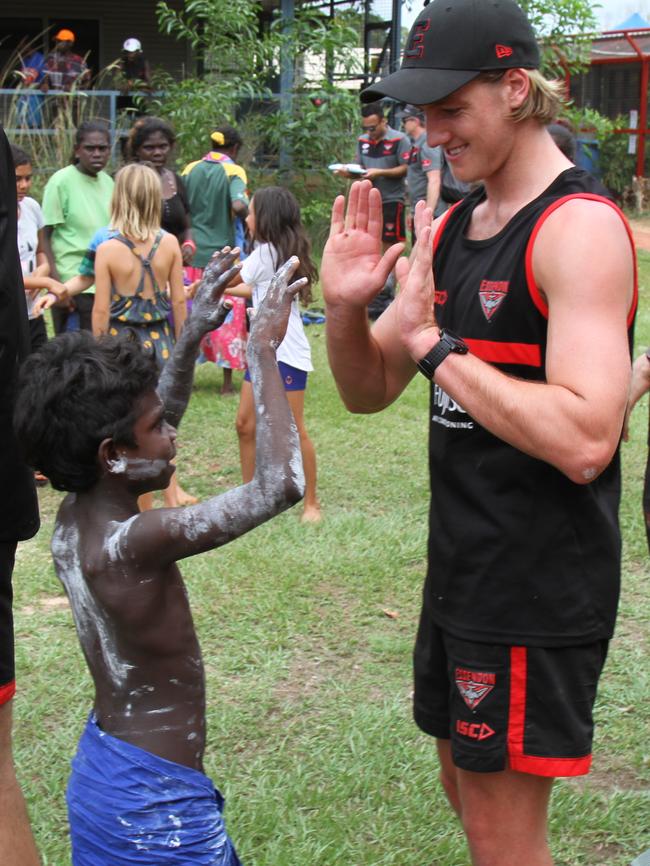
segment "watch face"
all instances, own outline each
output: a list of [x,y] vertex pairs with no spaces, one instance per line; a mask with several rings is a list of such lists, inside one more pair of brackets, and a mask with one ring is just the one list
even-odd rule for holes
[[441,340],[445,341],[449,347],[449,350],[460,354],[464,354],[468,352],[468,348],[465,342],[455,334],[443,328],[440,332]]

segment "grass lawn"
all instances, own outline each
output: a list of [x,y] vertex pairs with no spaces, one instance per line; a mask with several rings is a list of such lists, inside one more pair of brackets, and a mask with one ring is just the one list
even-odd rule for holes
[[[447,807],[438,781],[434,744],[411,721],[411,654],[425,564],[427,497],[427,387],[419,376],[396,404],[379,416],[350,416],[341,404],[327,366],[322,325],[308,328],[316,368],[307,393],[306,418],[319,458],[319,486],[325,517],[321,526],[301,526],[297,508],[222,549],[182,563],[206,664],[209,732],[205,768],[228,798],[227,826],[246,866],[467,866],[469,859],[460,829]],[[552,840],[557,866],[625,866],[650,844],[650,573],[640,502],[648,420],[647,395],[634,413],[631,442],[624,447],[625,488],[621,516],[625,545],[620,621],[598,697],[594,772],[583,780],[557,782],[552,803]],[[94,696],[68,609],[50,561],[49,542],[60,495],[49,488],[39,492],[43,526],[36,539],[20,545],[15,573],[18,691],[14,704],[16,759],[45,865],[64,866],[69,860],[64,792],[70,761]],[[239,483],[238,455],[234,422],[237,400],[216,396],[221,374],[208,363],[198,369],[194,394],[179,438],[179,477],[186,489],[206,497]],[[637,329],[637,352],[650,343],[650,255],[641,254],[641,309]]]

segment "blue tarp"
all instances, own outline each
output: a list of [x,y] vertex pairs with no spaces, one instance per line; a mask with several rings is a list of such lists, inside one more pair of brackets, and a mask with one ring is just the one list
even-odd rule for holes
[[615,30],[628,30],[641,29],[650,27],[650,23],[646,20],[638,13],[632,13],[625,21],[610,29]]

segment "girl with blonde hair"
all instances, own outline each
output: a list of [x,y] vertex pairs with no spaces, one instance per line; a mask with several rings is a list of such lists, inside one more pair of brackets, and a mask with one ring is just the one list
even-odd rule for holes
[[[160,369],[170,356],[174,341],[179,335],[186,317],[186,304],[183,283],[181,251],[176,237],[160,228],[162,207],[161,182],[157,171],[145,165],[134,163],[126,166],[117,173],[111,205],[110,227],[118,233],[98,246],[95,261],[95,299],[92,314],[92,326],[95,337],[105,334],[116,335],[126,332],[154,357]],[[179,488],[174,475],[169,487],[164,493],[167,506],[190,504],[197,501]],[[152,505],[150,498],[140,503],[143,509]],[[173,311],[174,335],[169,320],[169,311]]]
[[93,332],[96,336],[107,333],[114,335],[126,331],[148,351],[154,354],[160,368],[171,354],[173,337],[168,317],[173,308],[175,332],[178,337],[186,315],[180,247],[176,238],[160,229],[161,209],[161,186],[159,177],[153,168],[140,164],[130,164],[118,171],[111,204],[110,226],[119,233],[99,246],[95,264],[96,288],[92,317]]

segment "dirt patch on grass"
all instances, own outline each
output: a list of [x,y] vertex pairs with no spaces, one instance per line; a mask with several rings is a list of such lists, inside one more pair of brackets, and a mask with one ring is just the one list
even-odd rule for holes
[[32,615],[38,612],[65,610],[69,609],[69,603],[66,596],[50,596],[39,599],[32,605],[27,605],[20,609],[20,613],[26,615]]
[[637,248],[650,253],[650,218],[639,218],[630,220],[630,223]]
[[567,780],[569,784],[581,790],[591,789],[609,796],[617,792],[646,793],[648,789],[647,783],[637,776],[635,772],[630,768],[608,762],[599,756],[598,764],[594,766],[588,775]]

